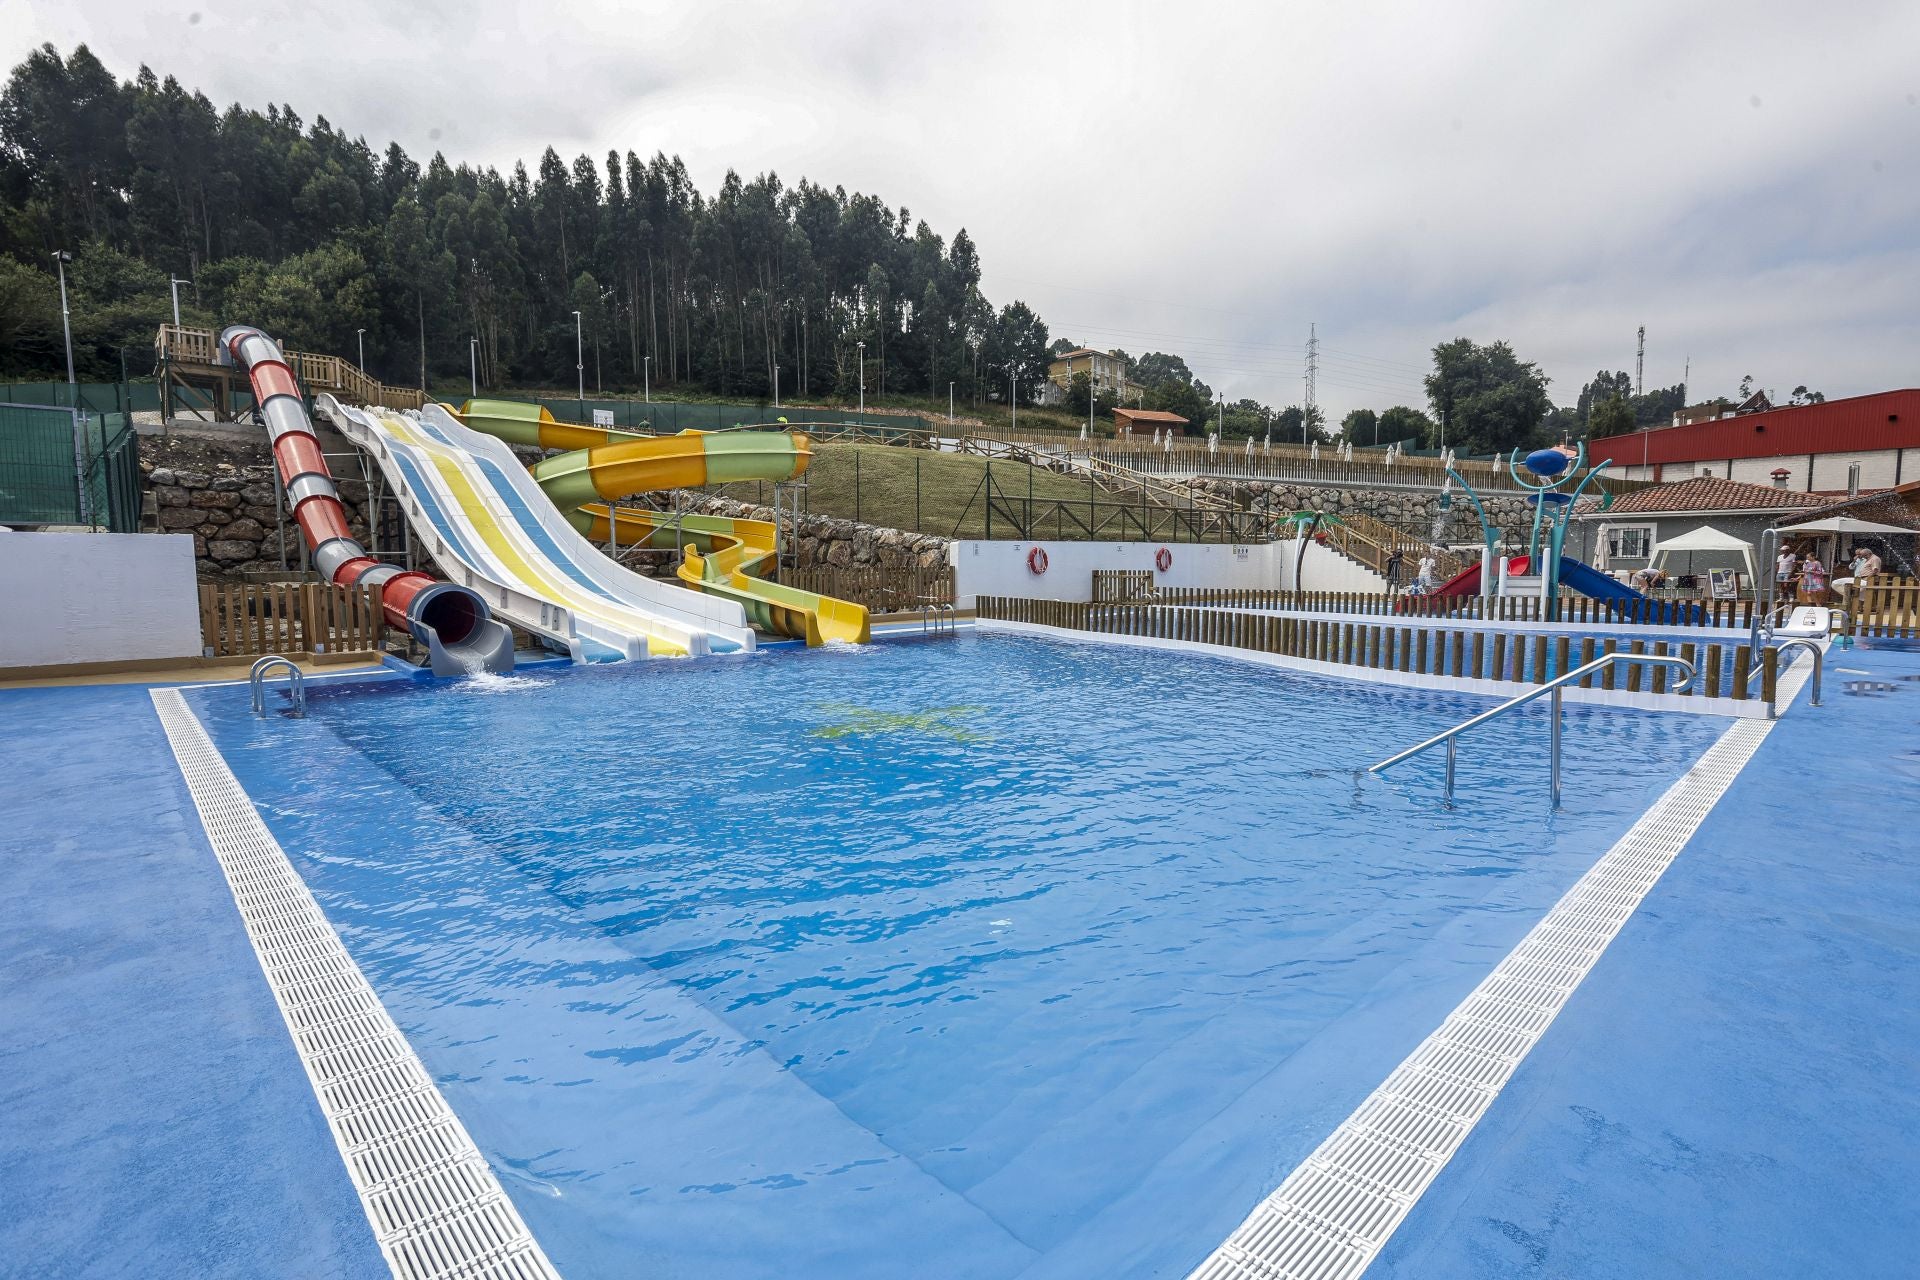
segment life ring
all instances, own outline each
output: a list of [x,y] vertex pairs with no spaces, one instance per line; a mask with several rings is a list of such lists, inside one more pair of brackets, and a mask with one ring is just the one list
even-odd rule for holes
[[1170,570],[1172,563],[1172,555],[1170,549],[1162,547],[1155,553],[1155,564],[1158,571],[1163,572]]
[[1043,548],[1036,546],[1031,549],[1027,558],[1027,565],[1031,573],[1038,575],[1046,573],[1048,565],[1048,556]]

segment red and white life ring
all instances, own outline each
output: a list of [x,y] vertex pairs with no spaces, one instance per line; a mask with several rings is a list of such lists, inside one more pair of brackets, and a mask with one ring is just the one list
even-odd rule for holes
[[1031,549],[1027,558],[1027,565],[1031,573],[1038,575],[1046,573],[1048,565],[1048,556],[1043,548],[1036,546]]
[[1160,547],[1155,554],[1155,566],[1161,572],[1167,572],[1172,566],[1172,555],[1169,548]]

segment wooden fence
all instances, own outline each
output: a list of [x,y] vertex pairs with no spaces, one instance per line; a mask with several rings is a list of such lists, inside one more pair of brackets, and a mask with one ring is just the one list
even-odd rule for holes
[[[1330,518],[1315,531],[1316,541],[1380,575],[1383,581],[1395,575],[1388,573],[1394,551],[1400,552],[1401,562],[1396,575],[1400,582],[1412,581],[1422,556],[1432,554],[1439,580],[1448,580],[1467,566],[1463,560],[1448,551],[1431,552],[1429,541],[1357,512]],[[1304,527],[1289,520],[1276,529],[1275,539],[1291,541],[1304,535]]]
[[1920,637],[1920,579],[1890,575],[1878,575],[1857,586],[1847,604],[1852,618],[1854,634],[1872,637]]
[[[424,393],[416,388],[387,386],[374,379],[357,365],[340,357],[284,350],[289,366],[308,392],[334,392],[353,402],[397,409],[420,409],[425,403]],[[212,368],[218,364],[219,336],[212,330],[162,323],[155,337],[156,357],[163,363]],[[244,374],[238,378],[244,386]]]
[[270,583],[264,584],[200,585],[201,632],[205,651],[211,657],[255,656],[268,654],[370,652],[381,649],[386,629],[379,588],[312,583]]
[[1092,602],[1097,603],[1118,603],[1144,601],[1153,597],[1155,591],[1153,570],[1099,570],[1092,570]]
[[859,604],[873,612],[909,612],[932,606],[952,606],[955,598],[954,570],[949,566],[930,568],[890,568],[875,566],[826,567],[782,570],[779,580],[782,584]]
[[[1544,622],[1544,602],[1539,596],[1465,597],[1394,596],[1367,592],[1293,591],[1245,588],[1154,587],[1147,571],[1093,571],[1094,602],[1130,602],[1351,614],[1369,616],[1503,622]],[[1611,602],[1576,595],[1560,598],[1560,617],[1551,621],[1570,626],[1585,624],[1629,624],[1671,628],[1714,627],[1736,628],[1750,625],[1753,601],[1651,601]]]
[[[1777,647],[1761,650],[1756,691],[1752,651],[1744,644],[1647,641],[1438,629],[1140,604],[1102,604],[980,596],[976,603],[978,617],[1095,633],[1202,643],[1371,670],[1537,685],[1610,652],[1680,658],[1696,666],[1700,676],[1678,694],[1774,703],[1780,661]],[[1582,678],[1579,688],[1669,693],[1668,668],[1614,665]]]

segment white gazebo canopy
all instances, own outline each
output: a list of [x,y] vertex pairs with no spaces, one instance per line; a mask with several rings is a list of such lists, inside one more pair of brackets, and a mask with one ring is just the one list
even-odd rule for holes
[[1915,534],[1915,529],[1862,520],[1846,516],[1833,516],[1825,519],[1781,527],[1780,533],[1817,533],[1854,535],[1869,534]]
[[1660,567],[1670,553],[1704,553],[1737,554],[1744,562],[1749,580],[1756,579],[1751,545],[1745,540],[1710,526],[1703,526],[1698,529],[1661,541],[1655,550],[1651,563],[1653,567]]

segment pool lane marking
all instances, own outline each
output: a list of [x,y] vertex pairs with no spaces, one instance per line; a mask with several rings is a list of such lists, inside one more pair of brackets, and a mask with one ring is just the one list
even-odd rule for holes
[[558,1280],[558,1276],[471,1138],[392,1019],[177,689],[157,689],[150,694],[256,954],[383,1255],[397,1280]]
[[[1570,890],[1426,1040],[1193,1271],[1188,1280],[1352,1280],[1366,1269],[1466,1138],[1602,954],[1778,722],[1747,719],[1735,721],[1701,757]],[[1810,674],[1810,663],[1795,663],[1780,679],[1781,706],[1791,705]]]

